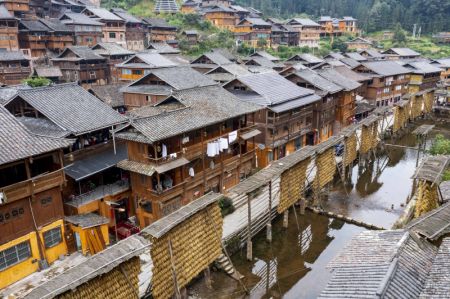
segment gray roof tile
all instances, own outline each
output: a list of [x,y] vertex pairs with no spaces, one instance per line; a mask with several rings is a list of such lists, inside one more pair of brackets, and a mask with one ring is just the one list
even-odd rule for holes
[[320,75],[342,87],[346,90],[348,91],[353,90],[361,86],[359,82],[352,80],[347,77],[345,77],[335,70],[333,69],[323,69],[317,71]]
[[63,23],[68,24],[87,25],[97,26],[101,26],[105,25],[81,13],[66,12],[63,16],[60,17],[60,19]]
[[1,165],[44,153],[67,147],[72,143],[67,140],[51,138],[34,135],[30,131],[2,106],[0,104],[0,145],[0,165]]
[[108,56],[115,55],[131,55],[135,53],[125,48],[124,48],[118,44],[113,42],[101,42],[92,47],[92,50],[99,55],[104,55]]
[[111,11],[113,13],[121,18],[127,22],[125,23],[142,23],[142,21],[124,10],[119,8],[112,8]]
[[85,14],[88,12],[92,13],[94,16],[100,20],[107,21],[124,21],[123,19],[104,8],[98,7],[88,6],[90,7],[87,7],[81,12]]
[[372,62],[366,62],[362,63],[362,65],[370,70],[375,73],[382,76],[390,76],[402,74],[407,74],[412,72],[408,69],[404,67],[393,61],[374,61]]
[[16,99],[22,99],[37,110],[48,119],[60,127],[70,132],[74,135],[80,135],[86,133],[113,126],[127,121],[127,118],[119,114],[110,107],[81,87],[72,83],[56,85],[47,87],[35,88],[27,90],[20,90],[18,94],[7,102],[6,107]]
[[179,54],[181,51],[178,49],[174,48],[166,43],[165,42],[161,42],[159,43],[150,43],[147,49],[151,50],[155,50],[157,53],[162,54]]
[[315,87],[324,91],[327,93],[335,93],[344,89],[340,86],[329,80],[324,77],[320,76],[317,72],[314,71],[309,69],[304,69],[306,70],[300,70],[295,73],[295,74]]

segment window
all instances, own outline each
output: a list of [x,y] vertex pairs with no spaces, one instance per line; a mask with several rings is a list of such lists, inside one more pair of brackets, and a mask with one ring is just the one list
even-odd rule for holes
[[21,243],[2,251],[0,251],[0,271],[12,266],[31,257],[31,250],[30,245],[28,241]]
[[110,32],[109,34],[109,38],[116,38],[116,33],[114,32]]
[[62,240],[61,227],[57,227],[49,230],[43,233],[44,239],[44,243],[46,248],[50,248],[55,246],[62,242]]
[[44,206],[51,204],[52,200],[52,197],[45,197],[47,198],[42,198],[41,201],[41,205]]
[[90,70],[89,75],[91,79],[95,79],[96,77],[96,72],[95,71],[91,71]]
[[402,89],[402,86],[401,85],[397,85],[395,88],[396,91],[398,91]]
[[132,74],[135,75],[142,75],[142,70],[132,70]]

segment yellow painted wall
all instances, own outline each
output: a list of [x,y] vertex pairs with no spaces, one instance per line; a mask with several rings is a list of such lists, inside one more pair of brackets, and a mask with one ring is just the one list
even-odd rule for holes
[[0,289],[7,287],[9,285],[14,283],[35,272],[39,269],[39,252],[37,240],[35,231],[26,235],[7,243],[0,246],[0,252],[20,243],[27,241],[30,243],[31,253],[31,257],[28,259],[10,267],[0,272]]
[[68,251],[67,245],[65,241],[64,234],[65,233],[63,220],[58,220],[49,225],[46,226],[39,231],[39,234],[42,241],[42,244],[44,244],[44,238],[43,234],[47,231],[54,228],[61,227],[61,234],[62,242],[50,248],[45,248],[45,255],[48,263],[50,264],[57,260],[58,260],[61,255],[65,255],[69,252]]

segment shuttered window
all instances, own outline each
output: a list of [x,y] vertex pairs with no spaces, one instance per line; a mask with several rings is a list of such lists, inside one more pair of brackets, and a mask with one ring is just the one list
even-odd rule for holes
[[31,257],[31,250],[30,245],[28,241],[21,243],[2,251],[0,251],[0,271],[19,263],[22,261],[26,260]]
[[46,248],[50,248],[55,246],[62,242],[61,229],[61,227],[56,227],[58,228],[51,229],[45,232],[44,233],[44,243]]

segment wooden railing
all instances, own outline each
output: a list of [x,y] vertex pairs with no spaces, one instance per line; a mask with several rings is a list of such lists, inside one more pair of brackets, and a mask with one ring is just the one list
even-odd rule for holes
[[55,187],[61,186],[64,182],[64,178],[63,169],[56,171],[38,176],[25,181],[20,182],[15,184],[0,188],[0,193],[4,194],[6,204],[26,197],[33,196],[37,193],[45,191]]

